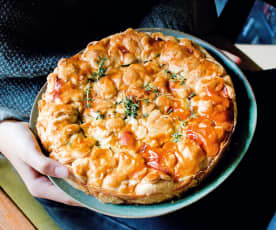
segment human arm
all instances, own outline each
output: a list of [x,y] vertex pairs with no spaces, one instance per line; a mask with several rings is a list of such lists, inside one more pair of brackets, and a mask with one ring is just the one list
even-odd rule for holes
[[0,152],[10,161],[26,185],[31,194],[36,197],[52,200],[74,206],[81,206],[66,194],[49,181],[46,175],[62,178],[66,178],[69,174],[68,169],[61,164],[43,155],[37,142],[34,136],[31,132],[26,122],[12,121],[2,121],[0,124]]

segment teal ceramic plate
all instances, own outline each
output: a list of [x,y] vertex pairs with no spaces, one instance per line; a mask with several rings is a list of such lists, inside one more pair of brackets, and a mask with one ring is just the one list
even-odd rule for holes
[[[229,59],[217,49],[213,46],[202,40],[188,34],[169,29],[155,28],[141,28],[136,31],[145,32],[161,32],[166,35],[174,36],[178,38],[187,38],[194,41],[209,51],[226,69],[233,81],[235,88],[237,98],[238,116],[237,125],[228,149],[224,154],[224,156],[208,178],[207,178],[197,187],[184,194],[179,198],[173,201],[164,202],[159,204],[145,205],[125,205],[103,204],[95,198],[79,190],[75,189],[64,180],[50,177],[50,180],[58,187],[68,194],[75,200],[79,202],[88,208],[100,213],[111,216],[127,218],[142,218],[158,216],[173,212],[189,205],[201,199],[216,188],[235,170],[245,154],[252,140],[256,126],[257,114],[257,108],[254,94],[249,83],[240,69]],[[46,88],[46,83],[39,93],[34,103],[32,110],[30,122],[30,126],[33,132],[36,134],[36,130],[35,126],[37,119],[38,112],[37,103]]]

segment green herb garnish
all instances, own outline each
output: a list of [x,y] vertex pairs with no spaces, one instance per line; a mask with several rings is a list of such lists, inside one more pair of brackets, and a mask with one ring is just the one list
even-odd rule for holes
[[165,69],[164,71],[166,75],[167,74],[168,76],[168,74],[172,74],[171,73],[169,70]]
[[139,108],[139,104],[135,103],[136,102],[132,99],[131,95],[129,98],[125,97],[125,101],[124,104],[126,111],[125,109],[125,114],[127,117],[131,117],[136,118],[138,115],[137,111]]
[[187,119],[182,122],[184,123],[181,123],[182,127],[185,127],[192,118],[196,118],[199,116],[194,112],[192,112],[192,113]]
[[187,97],[190,99],[194,97],[195,95],[196,97],[196,93],[194,92],[193,92]]
[[174,133],[170,136],[174,139],[171,140],[176,143],[177,142],[179,142],[179,140],[182,136],[182,135],[176,132]]
[[180,80],[180,85],[183,85],[185,83],[186,79],[184,78]]
[[97,113],[96,120],[101,119],[99,120],[103,120],[105,116],[104,114],[100,114],[100,111],[97,111]]
[[96,61],[99,66],[98,68],[98,72],[95,72],[91,74],[90,75],[91,78],[87,78],[90,80],[97,81],[102,77],[105,76],[105,75],[107,68],[104,68],[104,65],[107,60],[107,58],[103,56],[104,57],[99,57],[99,59],[100,60]]
[[170,107],[167,113],[169,114],[173,112],[173,108],[171,107]]
[[171,79],[175,81],[179,79],[177,79],[177,74],[176,73],[172,73],[170,76]]
[[147,113],[142,116],[145,118],[149,116],[150,115]]
[[155,58],[160,57],[160,53],[159,53],[155,55]]
[[145,86],[145,89],[148,93],[150,91],[154,93],[158,96],[159,96],[159,91],[157,87],[151,87],[148,82]]
[[88,108],[92,107],[91,106],[89,102],[90,102],[93,100],[89,97],[90,93],[91,86],[89,85],[85,92],[86,98],[86,106],[84,107]]
[[170,76],[170,78],[174,81],[179,81],[181,85],[183,85],[187,79],[183,77],[182,76],[175,73],[173,73],[170,71],[166,69],[165,68],[165,73]]
[[182,127],[185,127],[186,126],[188,122],[187,121],[183,121],[185,122],[181,123]]
[[189,119],[198,117],[198,115],[194,112],[192,112],[192,113],[189,118]]
[[148,82],[145,86],[145,90],[147,91],[151,91],[151,88]]

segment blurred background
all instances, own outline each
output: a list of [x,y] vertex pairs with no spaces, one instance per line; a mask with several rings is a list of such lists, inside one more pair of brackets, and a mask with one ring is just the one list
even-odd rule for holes
[[[270,4],[261,0],[256,0],[247,18],[242,30],[237,38],[236,43],[251,44],[276,44],[276,8]],[[215,0],[217,12],[219,17],[227,2],[232,0]],[[241,6],[245,1],[241,1]]]

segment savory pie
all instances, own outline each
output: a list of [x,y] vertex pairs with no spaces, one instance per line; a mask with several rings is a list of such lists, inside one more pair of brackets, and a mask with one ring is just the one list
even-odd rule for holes
[[36,127],[43,146],[52,158],[62,163],[70,169],[70,182],[76,187],[94,196],[104,202],[115,203],[133,203],[146,204],[160,202],[177,196],[188,189],[197,185],[217,163],[227,145],[234,130],[237,114],[233,84],[223,67],[203,48],[187,38],[179,39],[159,33],[144,33],[129,29],[124,32],[113,35],[98,41],[92,42],[81,52],[72,57],[60,60],[56,69],[47,77],[47,89],[39,103],[39,114]]

